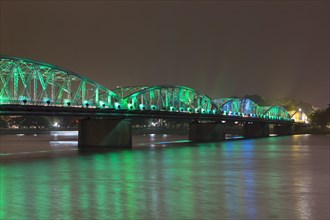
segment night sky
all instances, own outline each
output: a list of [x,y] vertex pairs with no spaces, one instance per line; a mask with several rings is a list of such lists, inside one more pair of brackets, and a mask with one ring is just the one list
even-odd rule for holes
[[174,1],[54,1],[1,1],[1,27],[0,44],[1,54],[29,58],[53,64],[89,77],[111,89],[117,86],[174,84],[191,87],[213,98],[258,94],[267,99],[273,99],[285,97],[302,100],[319,107],[326,107],[329,103],[329,1]]

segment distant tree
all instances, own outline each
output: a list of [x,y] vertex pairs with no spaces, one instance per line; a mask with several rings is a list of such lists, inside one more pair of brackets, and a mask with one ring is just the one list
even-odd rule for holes
[[330,107],[327,107],[329,108],[323,110],[319,110],[312,112],[309,116],[310,121],[311,125],[315,127],[319,127],[323,129],[325,129],[329,124],[330,126]]
[[78,117],[70,116],[64,116],[60,119],[60,123],[61,127],[70,128],[74,128],[78,127],[78,119],[79,119]]
[[8,128],[8,124],[7,123],[4,119],[0,118],[0,128]]
[[50,124],[48,120],[45,117],[41,116],[18,116],[20,117],[16,117],[10,118],[9,123],[11,126],[14,125],[19,127],[20,128],[48,128]]
[[271,105],[277,106],[281,106],[283,107],[289,111],[297,111],[301,108],[303,112],[308,115],[313,111],[313,107],[311,104],[298,100],[287,98],[282,98],[280,99],[279,99],[268,101],[270,106]]
[[259,95],[253,94],[255,95],[245,95],[244,98],[249,99],[253,101],[259,105],[261,106],[265,105],[265,100]]

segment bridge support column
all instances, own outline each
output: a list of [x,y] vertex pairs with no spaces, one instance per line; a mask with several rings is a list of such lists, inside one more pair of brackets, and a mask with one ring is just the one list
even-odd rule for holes
[[201,142],[208,141],[220,141],[225,140],[225,125],[220,123],[200,123],[194,122],[190,124],[189,131],[189,139],[193,141]]
[[124,119],[80,119],[79,122],[78,147],[79,149],[84,150],[95,150],[121,148],[131,148],[132,146],[131,121]]
[[281,135],[292,135],[294,132],[294,125],[274,125],[273,132],[274,134]]
[[244,123],[244,127],[243,136],[247,138],[267,137],[269,136],[269,125],[265,123],[255,122],[249,122],[245,124]]

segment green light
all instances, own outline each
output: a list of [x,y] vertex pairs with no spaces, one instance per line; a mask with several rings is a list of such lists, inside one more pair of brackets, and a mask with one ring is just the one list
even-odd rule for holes
[[[110,107],[115,99],[118,99],[119,96],[110,90],[99,84],[81,75],[60,68],[52,65],[27,59],[15,57],[1,56],[0,59],[0,96],[5,97],[12,103],[18,103],[24,100],[34,105],[44,105],[45,101],[44,100],[45,97],[49,98],[53,106],[63,106],[63,100],[64,99],[71,99],[70,103],[74,103],[77,107],[83,105],[83,100],[87,99],[91,101],[91,103],[99,103],[100,100],[109,103]],[[27,98],[19,99],[23,96]],[[109,96],[111,101],[112,103],[109,102]],[[1,99],[0,103],[4,103]],[[66,101],[64,105],[68,105]]]
[[[239,99],[227,98],[212,100],[207,96],[199,93],[191,88],[183,86],[135,86],[122,88],[112,91],[94,81],[83,76],[46,63],[39,62],[27,59],[15,57],[0,56],[0,103],[19,103],[37,105],[45,105],[45,101],[48,105],[64,107],[63,106],[82,107],[80,106],[108,107],[118,109],[126,109],[133,110],[137,108],[142,109],[172,111],[217,114],[214,108],[223,111],[225,116],[229,112],[238,113],[239,116],[247,114],[256,116],[262,115],[274,116],[278,120],[287,120],[291,117],[286,110],[279,106],[269,106],[261,107],[249,99]],[[139,108],[138,103],[145,105],[145,107]]]
[[9,103],[9,98],[8,97],[0,96],[0,104],[5,103]]
[[144,104],[139,104],[139,109],[142,110],[146,110],[146,108]]
[[116,110],[122,109],[121,108],[121,107],[120,103],[116,102],[115,101],[115,105],[114,105]]
[[157,110],[157,106],[155,105],[151,105],[150,109],[154,111]]
[[84,100],[83,102],[83,106],[89,107],[90,105],[90,104],[89,100]]
[[7,173],[5,168],[1,166],[0,169],[0,204],[0,219],[5,219],[6,215],[7,215],[6,210],[7,212],[7,201],[9,201],[5,199],[8,192],[7,185],[8,181],[5,180]]
[[47,104],[48,105],[51,103],[51,99],[47,97],[44,97],[43,100],[43,102]]
[[104,108],[108,105],[103,101],[99,101],[99,106],[102,108]]
[[126,105],[128,106],[128,110],[134,110],[134,106],[131,104]]
[[64,105],[70,106],[71,104],[71,100],[69,99],[65,99],[64,101]]

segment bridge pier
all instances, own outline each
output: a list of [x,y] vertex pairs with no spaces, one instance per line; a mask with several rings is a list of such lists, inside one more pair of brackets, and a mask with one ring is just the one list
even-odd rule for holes
[[292,135],[294,132],[294,126],[292,125],[281,125],[275,124],[277,125],[274,125],[273,129],[273,133],[279,135]]
[[80,119],[79,122],[78,145],[78,149],[83,150],[96,150],[109,149],[132,148],[131,121],[126,119]]
[[194,122],[189,125],[189,140],[200,142],[213,141],[220,141],[225,140],[225,125],[220,123],[202,123]]
[[247,122],[249,123],[245,123],[244,126],[243,136],[247,138],[267,137],[269,136],[269,125],[265,123],[255,122]]

